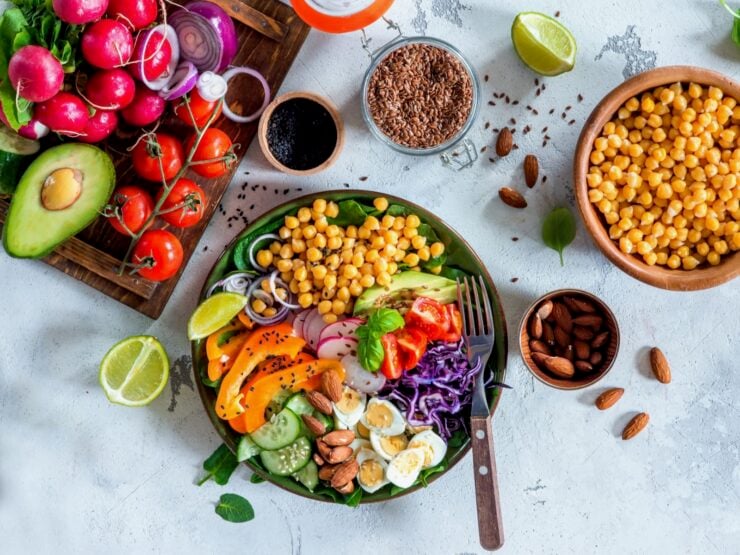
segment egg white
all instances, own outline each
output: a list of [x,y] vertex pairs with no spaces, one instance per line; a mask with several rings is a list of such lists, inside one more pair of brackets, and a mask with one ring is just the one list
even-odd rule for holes
[[348,390],[353,391],[360,396],[360,401],[355,408],[348,412],[343,412],[337,403],[333,403],[333,405],[335,416],[335,420],[338,420],[343,426],[337,428],[342,429],[348,429],[353,427],[361,418],[365,410],[367,402],[367,395],[364,393],[355,391],[345,386],[344,391]]
[[444,440],[432,430],[426,430],[414,435],[409,443],[408,448],[419,448],[425,451],[425,459],[424,468],[434,467],[443,460],[447,450],[447,446]]
[[[406,421],[401,413],[391,402],[375,398],[371,398],[367,404],[367,407],[360,420],[367,429],[383,435],[392,436],[398,435],[404,432],[406,425]],[[392,416],[392,421],[388,426],[382,427],[370,424],[367,419],[367,415],[370,410],[377,405],[385,406],[390,412]]]
[[[384,459],[390,461],[394,457],[396,453],[388,453],[382,444],[382,438],[389,437],[371,430],[370,435],[370,443],[372,444],[372,448]],[[406,448],[409,446],[407,444]]]
[[390,482],[400,488],[407,488],[413,485],[417,479],[424,463],[425,457],[424,449],[416,448],[404,450],[395,456],[388,464],[386,475]]
[[[361,448],[357,454],[356,459],[361,468],[364,462],[368,460],[375,460],[383,469],[383,479],[378,484],[372,485],[367,485],[362,482],[361,477],[361,473],[358,473],[357,480],[362,489],[369,493],[374,493],[389,483],[387,476],[388,463],[384,460],[376,453],[370,449],[365,448]],[[359,440],[363,442],[367,440]]]

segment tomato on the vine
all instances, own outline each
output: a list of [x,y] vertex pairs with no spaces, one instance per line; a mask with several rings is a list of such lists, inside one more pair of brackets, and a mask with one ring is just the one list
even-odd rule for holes
[[432,299],[424,297],[420,297],[415,300],[405,317],[406,324],[410,326],[414,326],[418,328],[426,334],[429,340],[435,340],[442,339],[449,327],[449,315],[444,305]]
[[[228,135],[219,129],[214,128],[210,128],[205,131],[199,144],[193,155],[192,160],[193,161],[192,170],[196,173],[204,177],[213,178],[219,177],[227,173],[236,160],[232,152],[232,142]],[[186,148],[188,152],[192,151],[196,136],[192,136],[186,143]],[[205,163],[198,163],[206,161],[218,159],[219,158],[226,158],[217,162]]]
[[392,332],[381,336],[381,343],[383,347],[384,355],[383,362],[380,369],[384,376],[389,379],[396,379],[400,377],[403,371],[403,369],[399,353],[399,347],[397,338]]
[[[182,121],[187,124],[192,126],[203,127],[209,120],[214,111],[219,110],[214,118],[214,122],[221,114],[222,108],[222,104],[217,101],[207,101],[202,98],[196,88],[187,96],[178,101],[174,108],[175,115]],[[188,111],[188,104],[190,108]]]
[[[196,224],[202,219],[206,206],[207,198],[205,192],[192,180],[183,178],[178,180],[172,188],[169,194],[162,204],[160,210],[161,212],[160,217],[172,226],[183,228],[191,227]],[[161,198],[164,192],[164,188],[161,188],[157,196],[157,201]]]
[[141,277],[153,281],[163,281],[175,275],[181,266],[183,259],[183,248],[177,237],[169,231],[159,229],[145,231],[134,248],[132,262],[138,267],[137,272]]
[[140,187],[134,186],[122,186],[115,189],[110,201],[109,206],[113,209],[109,217],[109,221],[115,230],[120,233],[126,235],[134,234],[139,232],[149,218],[154,208],[154,203],[149,193]]
[[174,178],[183,166],[184,157],[182,145],[175,137],[164,133],[155,133],[156,140],[148,136],[141,139],[134,149],[132,155],[133,168],[139,176],[150,181],[160,182]]

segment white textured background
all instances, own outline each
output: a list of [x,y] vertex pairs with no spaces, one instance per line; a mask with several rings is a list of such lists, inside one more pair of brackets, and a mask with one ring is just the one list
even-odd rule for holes
[[[657,53],[657,65],[680,63],[703,65],[738,78],[739,51],[728,38],[730,19],[714,0],[638,1],[580,1],[398,0],[389,14],[410,34],[421,31],[456,43],[490,81],[483,84],[484,102],[501,89],[522,102],[512,110],[484,105],[472,138],[480,145],[493,143],[486,121],[499,128],[511,117],[539,128],[548,125],[552,142],[541,150],[541,134],[532,132],[510,158],[492,165],[485,154],[472,170],[453,174],[435,160],[400,157],[373,139],[362,125],[357,91],[368,62],[356,35],[338,37],[311,33],[282,90],[308,89],[327,95],[340,107],[349,129],[345,151],[334,169],[311,179],[289,178],[270,170],[254,144],[223,203],[229,217],[239,209],[250,218],[296,194],[351,185],[402,195],[435,211],[466,237],[483,258],[498,285],[512,336],[526,306],[542,293],[561,287],[581,287],[603,297],[619,317],[623,344],[614,370],[600,385],[577,393],[557,392],[532,381],[511,340],[507,380],[516,390],[504,394],[494,422],[508,553],[740,553],[740,346],[740,289],[738,281],[707,291],[681,295],[652,288],[623,275],[598,252],[580,225],[576,242],[565,252],[566,267],[539,240],[540,219],[556,204],[572,203],[571,160],[580,125],[596,102],[621,80],[628,55],[612,52],[594,60],[609,38],[623,35],[632,24],[644,51]],[[170,388],[148,409],[128,409],[109,405],[97,384],[97,363],[110,345],[127,335],[147,333],[161,337],[173,360],[189,353],[184,328],[202,282],[220,250],[242,226],[217,215],[162,317],[156,323],[38,262],[12,260],[0,253],[0,553],[133,553],[481,553],[477,540],[471,461],[467,459],[425,491],[389,503],[352,510],[309,502],[266,484],[250,485],[246,468],[239,468],[228,486],[195,486],[203,459],[219,444],[185,369],[174,373],[180,389],[173,412]],[[515,13],[525,8],[561,14],[561,20],[575,33],[580,48],[576,68],[571,74],[546,80],[547,90],[537,99],[532,75],[515,59],[508,32]],[[502,205],[495,194],[500,186],[521,183],[520,160],[527,151],[538,153],[548,184],[527,192],[529,208],[518,212]],[[237,492],[251,500],[258,516],[242,526],[223,522],[212,510],[222,492]],[[650,377],[646,353],[649,346],[661,345],[674,367],[673,383],[665,387]],[[617,438],[627,419],[642,409],[652,414],[649,429],[628,444]],[[607,386],[625,386],[626,394],[616,407],[603,414],[592,408],[592,400]],[[548,109],[568,106],[578,123],[571,126]],[[380,24],[369,29],[377,44],[391,36]],[[539,118],[528,117],[526,103],[540,110]],[[246,199],[237,198],[246,180]]]

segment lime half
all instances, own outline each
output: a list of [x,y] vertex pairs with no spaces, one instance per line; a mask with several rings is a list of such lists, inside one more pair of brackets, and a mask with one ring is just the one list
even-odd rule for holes
[[555,76],[573,70],[577,48],[575,39],[571,32],[556,20],[546,15],[535,12],[524,12],[517,15],[512,26],[512,39],[516,52],[524,63],[531,69],[540,74],[548,76]]
[[149,336],[133,336],[120,341],[107,352],[100,365],[99,380],[106,395],[111,402],[132,407],[147,405],[159,396],[166,384],[169,376],[169,361],[166,351],[156,338]]
[[201,339],[206,337],[228,324],[245,306],[247,302],[247,297],[238,293],[226,292],[221,292],[213,295],[200,304],[192,315],[188,323],[188,336],[190,340],[194,340]]

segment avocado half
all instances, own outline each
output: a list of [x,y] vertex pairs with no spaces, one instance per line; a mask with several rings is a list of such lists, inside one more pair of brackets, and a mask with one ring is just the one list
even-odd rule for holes
[[387,286],[374,286],[367,289],[357,298],[354,308],[354,314],[359,315],[380,307],[393,308],[403,311],[408,309],[417,297],[424,297],[433,299],[443,304],[451,303],[457,299],[457,286],[456,282],[447,278],[432,274],[408,270],[392,276],[391,283]]
[[33,161],[22,176],[12,199],[3,231],[3,246],[9,255],[19,258],[39,258],[48,254],[61,243],[78,233],[93,222],[108,201],[115,185],[115,170],[111,158],[103,151],[92,145],[73,143],[53,147],[45,151]]

